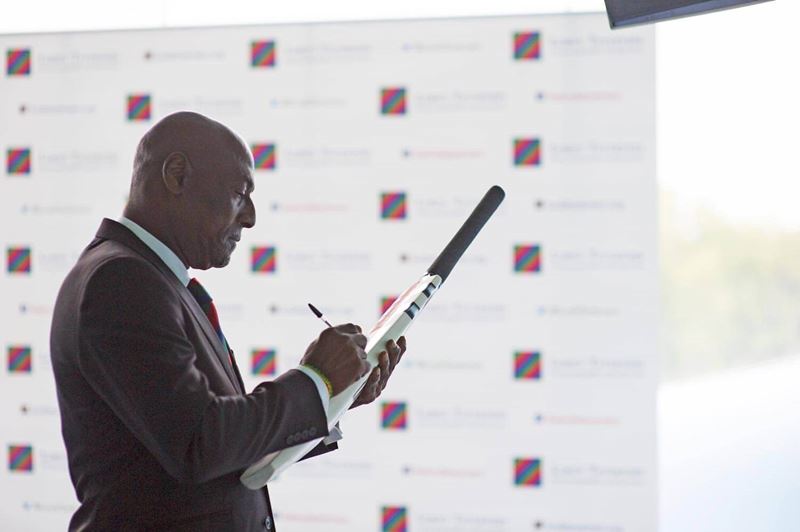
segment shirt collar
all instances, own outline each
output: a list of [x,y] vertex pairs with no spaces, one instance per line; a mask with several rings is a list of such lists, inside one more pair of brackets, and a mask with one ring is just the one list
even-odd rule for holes
[[139,225],[125,217],[121,217],[118,221],[132,232],[159,257],[184,285],[187,286],[190,280],[187,268],[174,252],[167,246]]

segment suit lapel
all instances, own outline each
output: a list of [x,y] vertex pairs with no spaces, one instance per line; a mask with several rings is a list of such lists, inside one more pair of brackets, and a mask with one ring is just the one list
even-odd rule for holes
[[168,280],[175,293],[190,310],[195,322],[203,332],[206,337],[207,342],[212,348],[215,354],[217,362],[222,368],[233,386],[240,393],[245,393],[240,379],[232,367],[230,356],[217,335],[203,310],[189,291],[166,265],[150,248],[123,225],[109,219],[104,219],[97,233],[97,238],[114,240],[128,247],[153,264]]
[[204,312],[190,292],[176,279],[176,281],[180,288],[178,292],[184,303],[192,310],[192,314],[195,320],[201,327],[210,345],[212,345],[218,361],[225,371],[231,382],[240,393],[244,393],[239,385],[237,377],[232,367],[230,354],[225,349],[219,337]]
[[241,393],[245,394],[245,389],[243,380],[237,363],[236,363],[234,354],[232,352],[231,356],[231,360],[233,363],[233,367],[240,389]]

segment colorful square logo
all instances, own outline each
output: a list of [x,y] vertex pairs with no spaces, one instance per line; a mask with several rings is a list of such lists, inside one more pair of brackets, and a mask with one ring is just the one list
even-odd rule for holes
[[381,316],[386,313],[386,312],[392,305],[396,301],[398,296],[382,296],[380,300],[380,314]]
[[541,41],[539,32],[516,32],[513,39],[514,57],[515,60],[538,60],[541,55]]
[[541,143],[539,138],[518,139],[514,139],[514,166],[541,166]]
[[516,458],[514,461],[514,484],[518,486],[535,487],[540,487],[542,482],[541,461],[539,458]]
[[406,89],[401,87],[396,87],[392,88],[385,88],[381,90],[381,114],[386,115],[403,115],[407,113],[406,102]]
[[31,249],[28,247],[9,247],[7,250],[7,270],[9,273],[20,274],[31,274]]
[[516,351],[514,354],[514,377],[517,379],[537,380],[541,378],[541,357],[540,352],[534,351]]
[[383,402],[381,406],[381,427],[386,430],[405,430],[407,427],[407,404],[404,402]]
[[534,244],[522,244],[514,246],[514,271],[518,273],[537,273],[541,271],[541,246]]
[[272,68],[276,66],[276,44],[274,40],[264,40],[262,41],[253,41],[251,44],[251,66],[255,68]]
[[31,373],[32,369],[32,348],[29,346],[16,345],[14,346],[8,346],[7,353],[7,368],[9,373]]
[[254,160],[254,165],[255,169],[275,170],[277,163],[277,158],[276,145],[273,143],[263,143],[261,144],[252,144],[251,149]]
[[381,511],[382,515],[381,521],[382,523],[382,532],[408,532],[407,515],[407,510],[405,507],[395,506],[384,506]]
[[402,192],[388,192],[381,194],[381,218],[389,220],[402,220],[407,218],[407,211],[406,207],[407,203],[406,193]]
[[253,247],[251,251],[251,268],[254,273],[272,273],[276,272],[277,264],[277,249],[273,246],[264,246],[262,247]]
[[30,148],[11,148],[7,150],[6,170],[8,174],[31,174],[31,152]]
[[8,76],[29,76],[31,72],[31,53],[30,49],[8,49],[6,57],[7,60],[6,65],[7,65],[6,70]]
[[151,119],[151,96],[148,94],[135,94],[133,95],[129,95],[127,101],[127,117],[129,121],[147,121]]
[[33,450],[31,446],[27,445],[8,445],[8,470],[14,472],[33,472]]
[[253,349],[251,352],[251,370],[253,375],[264,376],[274,376],[276,373],[276,349],[266,348],[268,349]]

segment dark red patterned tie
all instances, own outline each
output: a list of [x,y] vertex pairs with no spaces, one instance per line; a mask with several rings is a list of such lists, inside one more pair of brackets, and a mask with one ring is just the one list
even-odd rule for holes
[[196,278],[192,278],[187,287],[202,309],[203,310],[225,349],[228,353],[232,365],[234,365],[231,350],[221,328],[217,311],[212,298],[199,282]]

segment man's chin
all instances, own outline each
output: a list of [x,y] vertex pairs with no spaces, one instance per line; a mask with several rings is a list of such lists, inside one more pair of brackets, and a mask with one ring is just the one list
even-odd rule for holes
[[219,255],[209,258],[207,263],[206,261],[201,265],[191,265],[191,268],[199,270],[207,270],[213,268],[221,268],[227,266],[230,262],[231,257],[231,253],[220,253]]
[[207,270],[211,268],[221,268],[226,266],[230,263],[231,257],[236,248],[237,241],[230,239],[215,248],[208,249],[202,258],[202,261],[199,260],[195,263],[190,264],[190,268],[201,270]]
[[211,267],[216,268],[221,268],[226,266],[230,263],[231,255],[232,254],[228,254],[223,257],[221,257],[217,260],[216,260],[212,263]]

